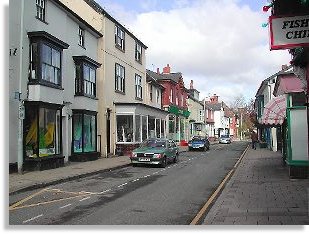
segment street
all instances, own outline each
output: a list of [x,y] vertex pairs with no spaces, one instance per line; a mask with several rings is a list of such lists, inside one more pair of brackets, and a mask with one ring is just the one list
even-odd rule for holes
[[228,145],[212,145],[209,151],[202,152],[198,151],[181,153],[177,164],[170,164],[165,168],[150,166],[128,167],[95,175],[33,191],[17,194],[10,196],[9,224],[14,225],[45,225],[49,224],[58,225],[184,225],[189,224],[237,161],[248,144],[247,142],[234,142]]

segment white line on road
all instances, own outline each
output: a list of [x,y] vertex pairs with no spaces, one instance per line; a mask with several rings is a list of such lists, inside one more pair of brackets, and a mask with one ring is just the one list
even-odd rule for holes
[[158,174],[160,172],[158,171],[151,174],[155,175],[153,174]]
[[41,214],[37,216],[24,221],[23,220],[23,224],[34,220],[38,218],[43,216],[43,214]]
[[78,201],[81,201],[79,202],[86,200],[90,198],[91,197],[86,197],[84,198]]
[[123,184],[122,184],[116,187],[122,187],[128,184],[129,183],[125,183]]
[[71,206],[73,204],[68,204],[66,205],[59,208],[60,209],[61,209]]
[[146,178],[150,176],[151,175],[145,175],[144,178]]
[[108,192],[112,190],[110,189],[97,193],[99,194],[103,194]]
[[141,180],[139,178],[134,180],[131,182],[135,182]]

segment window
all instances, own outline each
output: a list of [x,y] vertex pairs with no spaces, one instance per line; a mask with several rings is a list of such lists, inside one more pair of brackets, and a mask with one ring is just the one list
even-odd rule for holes
[[142,99],[142,77],[136,74],[135,75],[135,92],[136,98],[141,99]]
[[204,110],[199,110],[199,117],[200,121],[204,121]]
[[115,67],[116,72],[115,77],[115,90],[120,92],[125,93],[125,68],[122,66],[118,64],[115,65],[116,69]]
[[80,27],[79,28],[79,45],[83,47],[85,47],[85,30]]
[[141,121],[142,119],[142,141],[143,141],[148,138],[148,133],[147,135],[148,129],[147,131],[148,127],[147,129],[148,125],[148,120],[147,116],[142,116]]
[[141,116],[139,115],[135,115],[135,142],[141,142]]
[[160,101],[160,91],[158,88],[156,91],[156,101],[159,105]]
[[56,88],[61,88],[62,81],[61,77],[62,71],[62,53],[63,49],[66,49],[70,46],[49,34],[43,31],[39,31],[37,32],[29,32],[28,35],[30,39],[30,60],[29,71],[28,75],[30,83],[35,84],[39,83],[40,84]]
[[45,0],[36,0],[36,5],[37,13],[36,17],[40,20],[44,21],[45,23]]
[[102,64],[100,64],[85,56],[75,56],[73,57],[75,64],[75,94],[78,96],[85,96],[93,98],[97,97],[96,96],[96,69]]
[[97,132],[97,123],[96,125],[97,119],[97,114],[98,113],[94,112],[79,110],[74,110],[73,113],[73,152],[76,153],[83,153],[96,152]]
[[161,130],[161,125],[160,127],[161,123],[161,120],[159,119],[155,119],[156,128],[155,126],[156,130],[155,133],[156,131],[156,137],[159,138],[160,138]]
[[32,158],[43,157],[62,154],[61,153],[61,106],[57,105],[46,104],[46,106],[43,104],[32,104],[26,103],[25,113],[24,128],[25,155],[25,157]]
[[135,60],[141,63],[142,61],[142,46],[138,43],[136,41],[135,54]]
[[170,102],[173,103],[173,89],[171,89],[170,96]]
[[151,116],[149,116],[148,119],[148,137],[151,138],[155,138],[156,136],[155,121],[155,117]]
[[123,50],[125,50],[125,43],[124,45],[125,40],[125,36],[124,31],[119,27],[121,26],[115,25],[115,46],[120,49]]
[[43,44],[42,47],[42,79],[46,81],[57,85],[61,85],[61,54],[59,50],[55,49],[49,45]]
[[118,115],[116,116],[117,128],[117,142],[133,142],[133,115]]
[[153,99],[153,87],[154,86],[150,85],[150,100],[152,103]]

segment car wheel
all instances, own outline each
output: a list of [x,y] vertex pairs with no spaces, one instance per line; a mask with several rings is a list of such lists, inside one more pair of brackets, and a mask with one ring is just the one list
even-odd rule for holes
[[209,152],[210,146],[207,146],[206,150],[207,148],[207,152],[208,150]]
[[167,159],[168,158],[164,157],[161,163],[161,167],[164,168],[167,166]]
[[176,163],[178,162],[178,158],[179,156],[178,151],[176,154],[173,162]]

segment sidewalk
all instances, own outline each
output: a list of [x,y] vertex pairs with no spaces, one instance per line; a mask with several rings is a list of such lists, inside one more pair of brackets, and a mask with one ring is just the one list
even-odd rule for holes
[[206,216],[202,224],[207,225],[258,225],[304,225],[309,224],[309,205],[308,201],[309,195],[309,179],[298,180],[289,178],[288,173],[288,168],[283,166],[281,156],[279,152],[273,152],[267,149],[258,149],[256,150],[249,149],[236,170],[218,198]]
[[[106,159],[102,157],[97,160],[93,161],[83,162],[69,162],[69,164],[63,167],[48,170],[40,171],[36,171],[26,172],[22,174],[15,173],[9,174],[9,192],[10,194],[25,190],[30,189],[38,188],[54,184],[65,181],[87,176],[108,170],[129,166],[131,162],[129,156],[114,156]],[[180,152],[185,152],[189,148],[180,146],[179,149]]]

